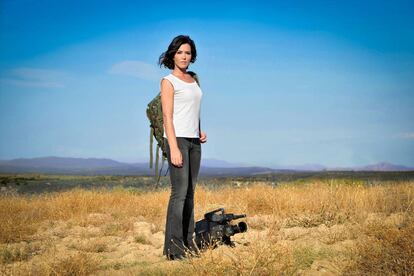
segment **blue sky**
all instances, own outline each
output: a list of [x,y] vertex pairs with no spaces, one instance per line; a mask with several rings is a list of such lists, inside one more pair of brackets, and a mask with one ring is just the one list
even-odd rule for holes
[[145,111],[146,105],[158,92],[160,78],[171,72],[157,67],[157,59],[176,35],[187,34],[196,42],[198,54],[197,62],[189,67],[200,76],[203,95],[201,116],[203,129],[207,132],[209,142],[203,146],[203,158],[215,158],[237,163],[271,166],[296,165],[314,163],[330,166],[357,166],[385,161],[414,167],[414,2],[345,1],[338,3],[326,1],[211,1],[204,3],[157,1],[153,4],[137,1],[35,1],[3,0],[0,5],[0,159],[47,156],[86,157],[102,157],[129,162],[149,160],[149,129]]

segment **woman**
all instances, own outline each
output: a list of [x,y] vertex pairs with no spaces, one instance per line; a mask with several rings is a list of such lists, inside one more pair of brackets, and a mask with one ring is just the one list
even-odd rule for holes
[[187,71],[189,64],[195,62],[197,54],[195,44],[189,36],[179,35],[173,39],[168,48],[159,58],[159,65],[169,68],[173,72],[161,79],[161,100],[164,124],[164,136],[170,172],[171,192],[167,212],[164,249],[163,253],[170,260],[182,259],[190,252],[197,252],[196,247],[193,241],[194,227],[194,193],[201,160],[201,143],[207,142],[207,136],[200,128],[200,107],[202,92],[197,83]]

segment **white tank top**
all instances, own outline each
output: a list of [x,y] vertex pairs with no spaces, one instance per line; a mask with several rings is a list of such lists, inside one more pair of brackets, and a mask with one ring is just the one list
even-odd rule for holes
[[[173,123],[176,137],[199,138],[200,105],[202,96],[202,91],[196,82],[188,83],[171,74],[163,77],[173,84],[174,91],[173,118]],[[164,126],[164,137],[167,138]]]

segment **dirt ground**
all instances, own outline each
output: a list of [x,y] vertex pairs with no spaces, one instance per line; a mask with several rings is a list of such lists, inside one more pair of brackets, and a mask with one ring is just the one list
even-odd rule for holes
[[[60,264],[59,270],[62,269],[62,260],[71,261],[88,262],[84,265],[95,265],[99,268],[90,272],[95,275],[131,275],[139,273],[158,274],[179,274],[182,269],[188,272],[194,271],[204,275],[203,270],[197,271],[197,262],[201,267],[210,261],[227,259],[236,262],[253,255],[251,251],[257,251],[262,245],[263,254],[269,254],[266,250],[267,245],[293,253],[294,258],[302,260],[293,273],[299,275],[340,275],[346,263],[345,259],[361,237],[360,229],[362,225],[344,224],[308,226],[296,226],[293,220],[278,221],[276,217],[261,215],[245,219],[249,226],[248,232],[236,234],[232,239],[237,245],[233,248],[223,245],[213,250],[208,250],[202,254],[200,258],[181,261],[167,261],[162,254],[164,238],[164,230],[158,230],[155,225],[145,221],[143,217],[134,218],[132,230],[119,234],[116,224],[112,224],[113,219],[109,214],[92,213],[87,216],[88,226],[73,225],[72,221],[50,221],[43,224],[30,242],[21,242],[14,244],[9,244],[9,248],[30,248],[32,256],[26,260],[14,262],[3,267],[3,273],[12,275],[34,274],[38,271],[49,271],[45,266],[51,266],[50,271],[54,275],[53,264]],[[385,223],[393,227],[399,227],[404,221],[404,214],[392,214],[388,216],[377,214],[370,214],[363,224],[370,224],[374,222]],[[267,226],[271,220],[275,226],[270,230]],[[70,271],[70,267],[65,270],[60,270],[63,275]],[[281,263],[286,263],[286,259],[282,256]],[[85,273],[79,272],[79,274],[90,274],[86,269]],[[294,218],[297,225],[300,219]]]

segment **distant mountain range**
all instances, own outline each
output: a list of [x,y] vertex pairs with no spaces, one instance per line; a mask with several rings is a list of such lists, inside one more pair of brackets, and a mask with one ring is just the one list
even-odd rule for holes
[[[51,157],[27,158],[23,158],[8,160],[0,160],[0,173],[28,173],[26,172],[57,174],[101,175],[153,175],[155,169],[150,169],[148,163],[129,163],[119,162],[111,159],[97,158],[73,158],[49,156]],[[200,175],[217,176],[244,176],[265,174],[269,173],[303,171],[380,171],[414,171],[414,167],[407,167],[384,162],[367,166],[342,168],[328,168],[324,166],[316,164],[307,164],[299,166],[291,166],[272,168],[230,163],[225,161],[214,159],[203,159]],[[165,161],[163,172],[165,172],[168,166]]]

